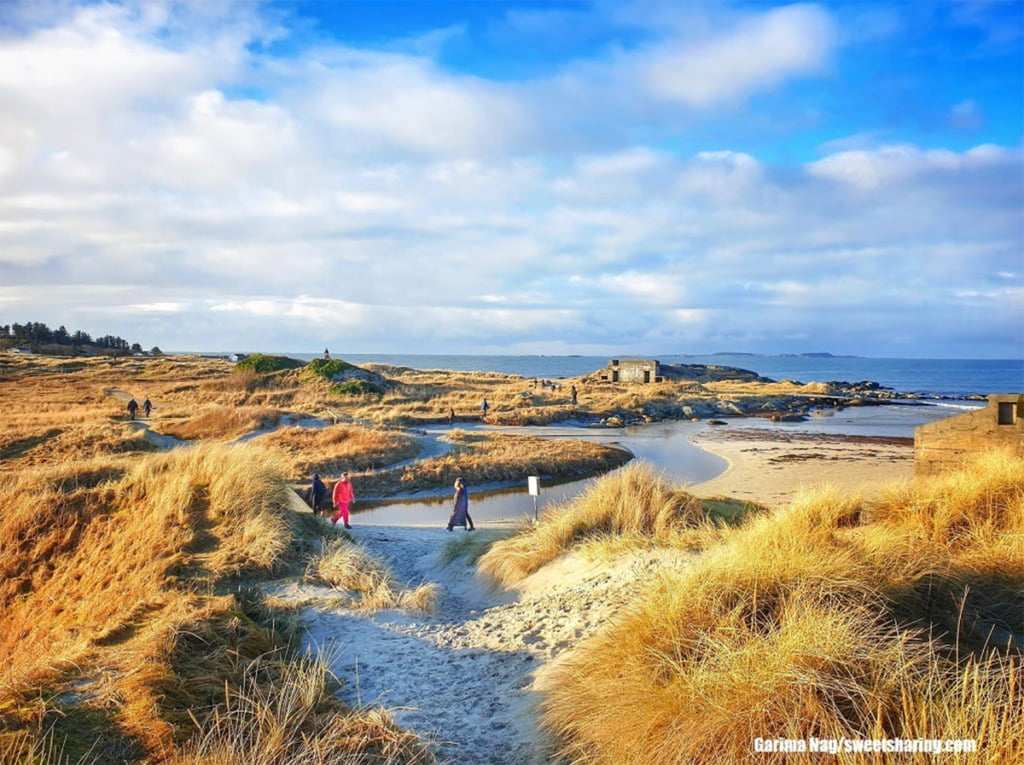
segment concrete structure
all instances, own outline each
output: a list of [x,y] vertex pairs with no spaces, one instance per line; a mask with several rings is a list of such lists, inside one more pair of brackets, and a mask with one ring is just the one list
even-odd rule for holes
[[646,383],[662,382],[663,378],[661,374],[660,361],[648,359],[613,359],[608,362],[607,368],[600,372],[600,380],[605,382]]
[[1012,394],[990,395],[987,407],[921,426],[915,429],[915,471],[917,475],[933,475],[959,466],[967,459],[975,454],[994,448],[1006,448],[1024,456],[1024,395]]

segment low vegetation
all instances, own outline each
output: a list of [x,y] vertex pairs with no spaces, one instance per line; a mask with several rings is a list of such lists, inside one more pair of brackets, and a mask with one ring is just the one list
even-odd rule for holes
[[416,456],[420,450],[419,442],[412,436],[397,431],[346,425],[335,425],[321,428],[283,427],[256,439],[257,443],[264,444],[280,452],[287,463],[290,480],[294,482],[308,481],[313,473],[318,473],[326,480],[335,478],[344,472],[360,472],[378,469]]
[[0,762],[301,762],[307,742],[320,761],[385,762],[430,761],[420,742],[396,729],[384,714],[355,711],[332,698],[330,677],[291,655],[287,627],[249,597],[242,583],[303,570],[319,526],[313,517],[291,511],[283,468],[271,452],[252,446],[204,445],[119,463],[106,459],[62,463],[0,476],[0,674]]
[[626,450],[589,441],[570,439],[554,440],[528,436],[460,431],[452,431],[447,438],[452,442],[452,450],[447,454],[418,461],[403,467],[352,477],[353,486],[358,496],[385,496],[391,494],[450,487],[456,477],[462,476],[470,485],[492,484],[523,480],[528,475],[555,477],[583,476],[610,470],[630,460],[633,455]]
[[[996,453],[948,477],[895,486],[874,508],[829,489],[807,494],[773,514],[754,513],[742,527],[715,529],[703,554],[688,567],[663,569],[644,594],[605,628],[565,657],[552,672],[543,708],[544,725],[562,742],[562,755],[573,761],[600,763],[681,762],[761,762],[766,755],[753,751],[753,739],[835,738],[976,739],[980,755],[942,755],[949,761],[1008,763],[1024,760],[1024,459]],[[512,582],[564,548],[607,531],[672,544],[679,528],[700,527],[701,503],[668,490],[635,468],[608,477],[564,513],[566,520],[553,519],[510,540],[495,543],[480,565],[500,581]],[[873,756],[840,752],[833,760],[842,763],[874,762]],[[817,754],[787,754],[785,762],[819,762]],[[930,754],[906,761],[932,761]]]
[[673,486],[644,462],[635,462],[593,483],[585,493],[562,506],[547,510],[537,525],[526,527],[510,538],[496,542],[480,560],[479,570],[503,586],[511,586],[572,548],[586,545],[591,555],[606,555],[620,550],[641,547],[687,547],[706,544],[718,537],[718,529],[727,522],[763,509],[750,503],[703,500]]
[[339,539],[332,542],[310,560],[306,574],[307,580],[322,583],[350,594],[349,607],[367,610],[377,610],[399,608],[430,614],[435,612],[440,588],[434,583],[422,584],[412,589],[398,587],[388,567],[360,547],[345,539]]
[[288,357],[263,354],[252,354],[238,361],[235,365],[236,370],[250,370],[254,372],[264,374],[297,369],[304,366],[304,362]]

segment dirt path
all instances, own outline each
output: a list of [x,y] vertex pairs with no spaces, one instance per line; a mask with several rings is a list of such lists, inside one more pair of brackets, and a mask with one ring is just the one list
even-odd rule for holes
[[[597,564],[571,558],[555,563],[528,579],[518,592],[492,591],[475,577],[475,570],[460,559],[444,567],[437,556],[449,538],[460,533],[431,528],[356,526],[352,533],[360,544],[390,565],[397,580],[411,586],[434,581],[442,588],[437,615],[429,616],[392,611],[369,614],[337,608],[307,608],[303,613],[305,647],[328,658],[337,677],[349,680],[340,695],[348,702],[389,707],[400,724],[435,740],[438,758],[445,763],[542,763],[550,760],[551,747],[537,728],[535,708],[546,670],[557,657],[604,623],[627,601],[640,579],[667,561],[649,558]],[[326,588],[294,585],[277,596],[305,598],[331,594]]]

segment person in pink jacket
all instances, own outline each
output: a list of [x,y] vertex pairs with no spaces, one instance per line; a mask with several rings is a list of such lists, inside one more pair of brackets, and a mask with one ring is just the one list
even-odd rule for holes
[[344,527],[347,529],[351,528],[349,521],[349,507],[355,500],[353,488],[347,473],[343,473],[334,487],[332,497],[333,502],[337,510],[336,514],[332,517],[332,524],[334,524],[341,518],[344,522]]

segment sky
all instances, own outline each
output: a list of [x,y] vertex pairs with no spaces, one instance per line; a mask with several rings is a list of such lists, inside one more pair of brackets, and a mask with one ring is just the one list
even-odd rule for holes
[[827,352],[881,357],[1024,358],[1024,3],[1014,0],[802,3],[622,0],[528,2],[165,0],[130,2],[0,0],[0,323],[39,321],[172,350],[364,353],[627,354]]

